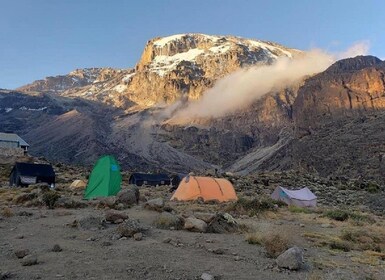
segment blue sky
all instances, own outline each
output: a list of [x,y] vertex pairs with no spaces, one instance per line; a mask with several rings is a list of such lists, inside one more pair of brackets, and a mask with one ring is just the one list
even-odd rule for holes
[[149,0],[0,0],[0,88],[14,88],[44,77],[68,73],[76,68],[99,67],[129,68],[134,66],[138,60],[147,41],[154,37],[191,32],[218,35],[233,35],[277,42],[286,46],[305,50],[316,47],[333,52],[341,51],[359,41],[369,41],[371,54],[385,60],[385,6],[383,0],[268,0]]

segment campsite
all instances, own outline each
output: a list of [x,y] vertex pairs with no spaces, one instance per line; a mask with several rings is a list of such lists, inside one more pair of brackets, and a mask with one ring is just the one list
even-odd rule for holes
[[[352,191],[337,188],[342,183],[336,179],[326,181],[316,177],[303,176],[295,173],[263,173],[252,176],[239,176],[229,173],[218,179],[212,173],[202,174],[191,174],[184,177],[176,190],[172,185],[130,184],[131,173],[122,169],[111,155],[99,159],[92,169],[62,165],[52,165],[56,175],[55,189],[46,183],[32,184],[27,187],[9,187],[8,175],[13,165],[2,166],[0,196],[2,208],[0,222],[1,241],[0,270],[3,279],[134,279],[254,279],[257,274],[262,279],[327,279],[362,279],[384,279],[385,224],[380,208],[376,208],[375,197],[365,189]],[[300,267],[282,267],[277,265],[278,256],[287,249],[298,247],[301,251]],[[341,196],[349,196],[349,204],[341,203]],[[294,190],[304,186],[309,186],[297,194]]]

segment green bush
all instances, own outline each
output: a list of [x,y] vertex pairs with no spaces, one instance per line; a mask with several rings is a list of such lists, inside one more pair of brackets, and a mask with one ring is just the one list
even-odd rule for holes
[[49,190],[44,193],[42,199],[46,206],[50,209],[54,209],[55,204],[58,199],[59,199],[60,195],[55,191],[53,191]]
[[255,216],[265,211],[272,210],[276,210],[277,206],[279,207],[285,204],[267,197],[262,197],[264,198],[256,199],[258,198],[253,199],[241,198],[237,201],[229,205],[228,209],[227,207],[227,212],[234,212],[238,214],[248,215],[251,216]]
[[342,210],[336,209],[338,210],[330,210],[325,213],[325,216],[331,219],[338,221],[346,221],[349,217],[349,213],[347,211],[343,210]]
[[293,205],[289,205],[289,207],[288,208],[290,212],[295,213],[304,213],[308,214],[313,212],[312,210],[308,208],[304,208]]
[[340,240],[334,240],[330,242],[329,246],[331,249],[340,250],[345,251],[343,252],[348,252],[352,249],[350,243],[346,241]]
[[350,219],[357,223],[367,222],[368,223],[375,223],[375,221],[372,217],[358,213],[352,212],[353,211],[343,210],[338,209],[336,210],[330,210],[325,213],[325,216],[331,219],[338,221],[345,221],[348,219]]

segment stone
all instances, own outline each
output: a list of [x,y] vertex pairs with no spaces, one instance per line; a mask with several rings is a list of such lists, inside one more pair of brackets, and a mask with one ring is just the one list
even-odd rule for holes
[[200,279],[203,280],[213,280],[215,279],[213,275],[206,273],[204,273],[202,274]]
[[105,226],[101,217],[92,216],[88,216],[78,220],[77,223],[78,227],[84,230],[96,230],[105,228]]
[[24,266],[29,266],[36,265],[38,262],[37,257],[34,255],[28,255],[23,258],[22,257],[21,264]]
[[154,224],[157,228],[164,229],[172,229],[178,230],[183,228],[184,222],[182,218],[181,217],[168,212],[161,212],[156,218],[154,222]]
[[169,243],[173,240],[170,238],[165,238],[165,240],[164,238],[162,242],[165,243]]
[[6,271],[4,272],[3,273],[0,269],[0,280],[10,279],[12,276],[12,274],[11,273]]
[[127,219],[128,219],[128,215],[126,213],[114,210],[110,210],[105,213],[105,220],[112,223],[120,223]]
[[21,259],[30,254],[30,251],[27,249],[21,249],[23,250],[19,250],[15,251],[15,253],[16,257]]
[[104,241],[104,243],[103,241],[101,245],[104,247],[111,246],[112,244],[112,243],[108,241]]
[[157,199],[152,199],[147,201],[144,206],[145,209],[161,212],[162,212],[165,205],[164,200],[161,198],[155,198]]
[[209,223],[215,218],[216,214],[214,213],[195,212],[194,215],[197,219],[203,220],[204,222]]
[[239,231],[239,227],[234,218],[230,215],[226,213],[224,214],[217,214],[213,220],[209,223],[207,228],[207,232],[212,233],[233,233]]
[[120,203],[124,205],[125,208],[130,207],[136,204],[138,204],[139,200],[139,189],[137,188],[129,188],[131,189],[126,189],[122,190],[117,194],[117,198],[116,203],[119,204],[121,204]]
[[221,248],[215,248],[217,249],[213,249],[212,251],[214,254],[221,255],[225,253],[225,250]]
[[62,196],[63,197],[59,197],[55,203],[55,207],[67,208],[68,209],[85,208],[87,205],[87,203],[75,200],[73,198]]
[[55,244],[52,249],[52,252],[61,252],[62,250],[62,248],[57,244]]
[[117,233],[124,237],[133,237],[134,235],[135,234],[141,232],[145,230],[140,224],[138,221],[134,220],[126,219],[123,223],[119,224],[118,228],[117,229]]
[[327,223],[325,224],[321,224],[321,228],[333,228],[334,226],[334,225]]
[[185,220],[184,229],[194,232],[206,232],[207,228],[207,226],[206,222],[203,221],[194,217],[190,217]]
[[303,259],[303,250],[300,248],[295,246],[295,247],[290,248],[283,253],[277,257],[276,262],[279,268],[286,268],[292,270],[299,270],[302,266],[304,260]]
[[133,237],[135,241],[139,241],[143,239],[143,234],[140,232],[136,233],[133,235]]

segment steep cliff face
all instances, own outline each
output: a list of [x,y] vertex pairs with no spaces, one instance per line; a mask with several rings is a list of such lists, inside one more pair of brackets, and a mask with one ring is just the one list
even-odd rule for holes
[[309,133],[311,129],[315,129],[329,119],[335,119],[343,117],[350,117],[362,115],[369,111],[385,109],[385,63],[377,58],[369,56],[362,56],[336,62],[325,71],[306,80],[303,86],[299,89],[297,97],[293,105],[294,117],[297,128],[299,133]]
[[[151,39],[147,44],[140,60],[136,67],[136,71],[128,85],[127,93],[130,99],[139,104],[150,105],[157,103],[171,103],[183,97],[190,100],[194,100],[200,98],[205,90],[213,85],[216,80],[239,69],[253,65],[263,65],[270,64],[280,57],[292,57],[301,55],[301,51],[287,48],[273,43],[246,39],[230,36],[212,36],[201,34],[181,34],[168,37]],[[140,95],[131,94],[141,92]]]

